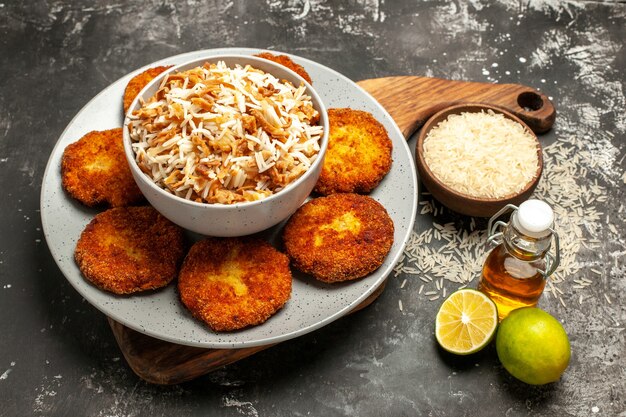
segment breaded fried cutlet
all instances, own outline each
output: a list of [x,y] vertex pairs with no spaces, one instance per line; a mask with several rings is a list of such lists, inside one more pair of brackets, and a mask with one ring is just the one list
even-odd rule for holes
[[122,127],[110,130],[89,132],[76,142],[67,146],[64,151],[61,165],[62,185],[69,195],[90,207],[101,205],[107,205],[113,207],[126,206],[141,203],[145,199],[133,178],[124,153],[122,134]]
[[392,245],[394,236],[394,225],[385,208],[375,200],[367,196],[352,193],[344,194],[340,193],[314,199],[301,206],[288,221],[283,231],[283,240],[286,252],[295,267],[301,271],[310,274],[319,280],[330,283],[356,279],[366,276],[381,266]]
[[126,86],[123,98],[123,109],[125,115],[133,101],[139,93],[150,81],[163,72],[172,66],[159,66],[157,67],[150,68],[132,78]]
[[285,55],[275,55],[268,52],[265,52],[254,55],[261,58],[270,60],[286,67],[290,69],[295,72],[303,78],[310,84],[312,85],[312,81],[310,76],[304,68],[300,65],[294,62],[289,56]]
[[329,123],[329,140],[327,150],[319,179],[314,190],[323,195],[327,195],[335,193],[369,193],[375,188],[389,171],[392,163],[392,143],[384,127],[368,112],[346,108],[328,109]]
[[99,288],[117,294],[127,294],[164,287],[175,278],[185,253],[183,230],[164,217],[150,206],[112,208],[95,216],[82,232],[75,249],[75,259],[84,277]]
[[183,263],[178,280],[178,288],[182,302],[196,318],[204,322],[215,331],[231,331],[263,323],[283,306],[290,297],[292,284],[292,279],[287,256],[274,249],[269,243],[256,238],[209,238],[197,242],[192,246]]

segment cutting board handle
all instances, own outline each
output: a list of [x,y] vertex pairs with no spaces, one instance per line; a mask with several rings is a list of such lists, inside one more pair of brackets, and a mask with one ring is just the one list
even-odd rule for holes
[[536,133],[544,133],[552,128],[556,115],[556,110],[549,98],[542,93],[532,88],[518,84],[500,84],[460,81],[418,76],[395,76],[390,77],[362,80],[357,83],[374,97],[389,113],[407,139],[427,121],[435,113],[454,104],[470,103],[483,103],[502,108],[514,114],[522,120]]

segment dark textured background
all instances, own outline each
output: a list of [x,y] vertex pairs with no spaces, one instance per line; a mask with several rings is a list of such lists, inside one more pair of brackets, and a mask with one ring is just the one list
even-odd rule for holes
[[[301,0],[231,1],[84,1],[54,0],[0,1],[0,190],[0,312],[0,415],[108,416],[231,415],[255,416],[572,415],[626,415],[626,324],[624,225],[626,130],[625,69],[626,3],[545,0],[403,1],[362,0],[346,1]],[[156,60],[187,51],[229,46],[257,47],[285,51],[320,62],[355,80],[384,76],[410,74],[490,82],[514,82],[539,88],[554,100],[559,114],[555,128],[541,139],[545,144],[571,136],[585,140],[589,154],[604,158],[581,181],[598,181],[610,197],[601,207],[619,233],[591,229],[584,232],[602,240],[599,250],[581,252],[578,261],[602,270],[592,286],[581,305],[571,280],[561,285],[566,304],[544,296],[541,305],[563,321],[572,341],[573,359],[561,382],[536,388],[515,381],[498,363],[493,346],[470,358],[454,358],[440,352],[433,337],[433,318],[439,305],[418,294],[417,277],[403,274],[390,280],[383,295],[371,307],[306,336],[282,344],[192,382],[172,387],[152,386],[138,379],[124,363],[104,316],[79,297],[58,270],[44,241],[39,212],[39,195],[46,161],[60,133],[82,106],[107,85],[132,70]],[[416,233],[432,226],[431,215],[417,215]]]

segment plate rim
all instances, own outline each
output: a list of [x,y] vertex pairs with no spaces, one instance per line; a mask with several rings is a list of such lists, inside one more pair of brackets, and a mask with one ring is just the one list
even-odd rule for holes
[[[286,341],[309,333],[325,326],[348,314],[357,307],[382,285],[386,282],[402,255],[413,230],[417,213],[417,202],[419,191],[419,185],[415,165],[408,142],[387,110],[362,87],[344,75],[335,70],[315,61],[290,53],[274,50],[251,48],[217,48],[192,51],[170,56],[147,64],[120,77],[104,88],[84,105],[69,122],[58,137],[54,146],[50,153],[43,176],[40,197],[40,214],[44,236],[49,250],[59,270],[74,289],[92,306],[106,316],[133,330],[154,338],[175,344],[205,348],[235,349],[262,346]],[[92,302],[82,289],[73,283],[67,276],[58,259],[58,250],[50,244],[47,211],[44,207],[44,197],[48,192],[47,179],[53,169],[59,169],[53,162],[53,157],[57,152],[66,133],[95,100],[107,92],[122,79],[136,75],[148,68],[171,62],[202,55],[209,57],[226,53],[231,54],[252,55],[264,51],[268,51],[275,54],[287,55],[298,62],[309,63],[322,68],[338,78],[349,83],[371,99],[374,103],[390,122],[399,137],[403,138],[401,148],[408,157],[409,165],[407,170],[410,175],[414,191],[410,197],[412,210],[408,219],[407,230],[399,243],[397,253],[393,254],[387,267],[382,272],[382,276],[351,302],[344,307],[310,325],[280,335],[267,337],[255,340],[239,342],[226,342],[208,343],[191,340],[183,341],[154,332],[141,326],[110,315],[100,306]]]

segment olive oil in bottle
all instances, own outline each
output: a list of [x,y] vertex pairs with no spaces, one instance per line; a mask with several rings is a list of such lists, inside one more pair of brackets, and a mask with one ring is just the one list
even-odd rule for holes
[[[509,205],[494,216],[489,223],[490,242],[496,242],[497,246],[490,252],[484,264],[478,288],[487,295],[496,303],[500,321],[513,310],[517,308],[536,305],[544,289],[547,277],[555,271],[559,261],[559,253],[558,237],[552,228],[554,215],[550,206],[540,200],[528,200],[517,207]],[[498,221],[492,226],[493,222],[510,208],[514,210],[508,223]],[[553,237],[556,243],[556,258],[549,253]],[[496,233],[497,227],[502,227],[502,231]]]

